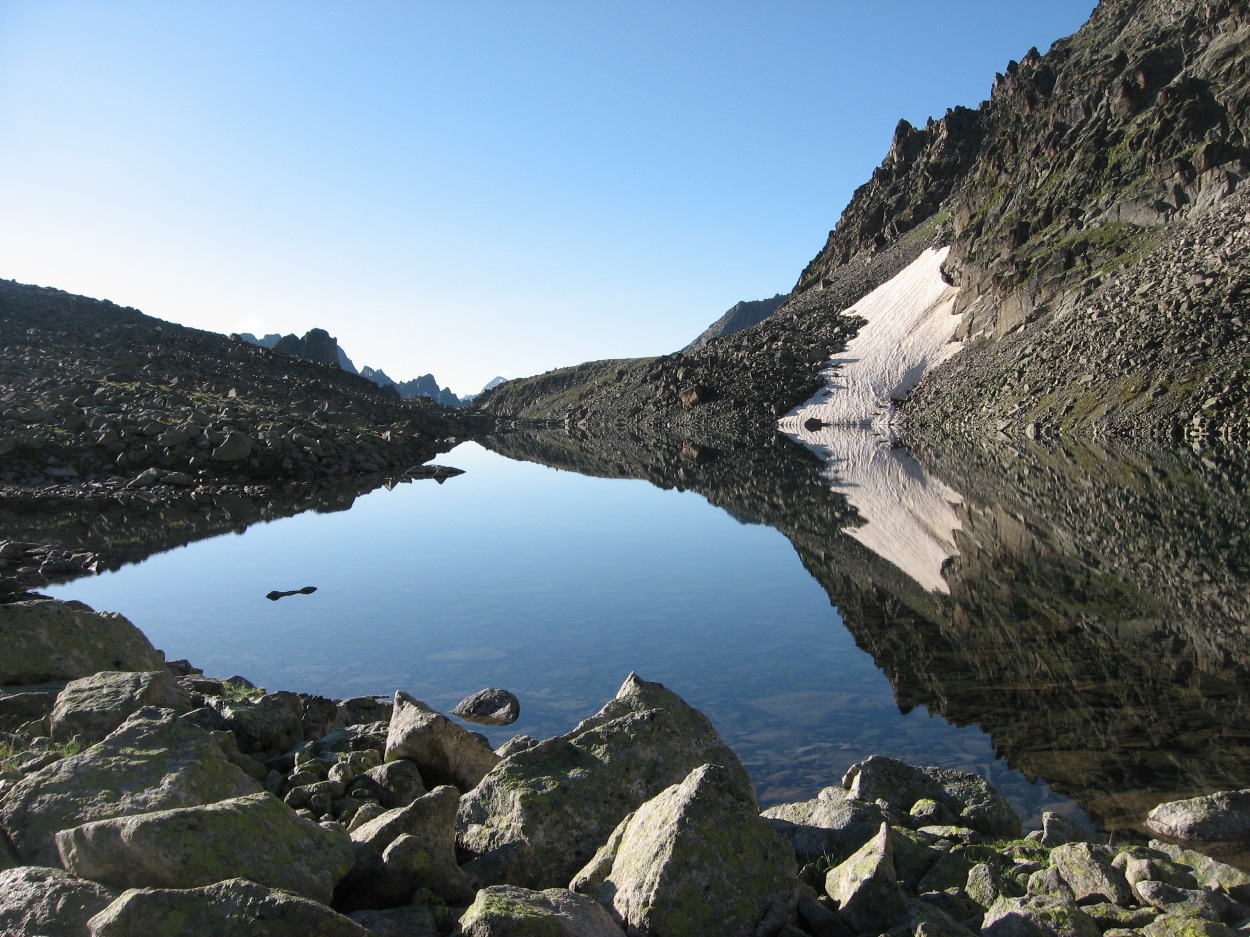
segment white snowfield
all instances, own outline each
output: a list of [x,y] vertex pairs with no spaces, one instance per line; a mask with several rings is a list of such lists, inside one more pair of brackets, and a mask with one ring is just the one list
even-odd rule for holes
[[840,355],[831,359],[823,372],[825,387],[780,420],[781,430],[792,433],[813,417],[832,425],[872,426],[887,433],[896,400],[902,400],[928,370],[951,357],[964,346],[952,340],[961,317],[952,314],[957,290],[944,281],[939,270],[950,249],[928,250],[901,272],[845,310],[868,321]]
[[[847,309],[867,321],[842,354],[832,359],[824,371],[825,388],[779,421],[780,430],[817,453],[826,463],[831,487],[843,491],[867,524],[845,532],[907,574],[928,591],[950,593],[940,571],[946,560],[958,553],[953,533],[962,527],[956,509],[963,502],[959,494],[926,473],[916,461],[888,444],[896,405],[930,369],[958,352],[963,345],[952,340],[961,317],[952,314],[957,290],[943,281],[939,269],[949,249],[929,250],[892,279]],[[823,424],[820,428],[805,428],[813,417]]]

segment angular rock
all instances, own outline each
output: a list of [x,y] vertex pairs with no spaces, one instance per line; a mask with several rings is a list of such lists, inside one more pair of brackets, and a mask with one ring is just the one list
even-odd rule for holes
[[1217,792],[1209,795],[1159,804],[1148,814],[1145,824],[1150,831],[1158,835],[1193,841],[1225,841],[1250,839],[1250,788],[1241,790]]
[[428,792],[416,764],[406,759],[398,759],[367,770],[352,783],[352,789],[375,797],[384,808],[391,809],[407,806]]
[[754,798],[748,774],[705,717],[659,683],[648,683],[631,673],[617,694],[599,713],[579,724],[570,734],[543,741],[507,757],[462,799],[457,823],[459,848],[476,859],[465,868],[487,884],[506,880],[536,887],[565,885],[627,814],[669,786],[682,782],[693,769],[707,763],[727,767],[748,797]]
[[203,806],[178,808],[93,822],[59,832],[55,838],[64,867],[74,874],[120,888],[194,888],[238,876],[328,904],[336,885],[351,869],[353,857],[352,843],[344,830],[325,827],[300,817],[271,795],[263,792]]
[[983,920],[981,931],[982,937],[1100,937],[1101,931],[1091,917],[1069,900],[1041,895],[1031,895],[1023,898],[1001,898],[988,910]]
[[1007,838],[1019,836],[1021,829],[1020,820],[1008,803],[990,784],[978,775],[933,767],[914,767],[892,758],[875,755],[850,767],[842,783],[853,799],[870,802],[883,800],[896,810],[907,814],[916,802],[922,799],[930,799],[944,805],[958,817],[960,823],[992,837]]
[[355,922],[323,905],[285,891],[273,889],[241,878],[235,878],[199,888],[181,890],[169,889],[129,890],[89,921],[91,937],[135,937],[139,935],[211,935],[215,937],[305,937],[371,937],[370,932]]
[[1078,903],[1084,903],[1091,899],[1101,899],[1125,908],[1133,902],[1133,892],[1123,874],[1113,866],[1111,857],[1105,848],[1082,842],[1070,842],[1054,848],[1050,855],[1050,862],[1071,888]]
[[763,811],[762,815],[773,827],[790,841],[800,863],[824,859],[839,861],[851,855],[876,835],[886,817],[878,805],[850,799],[842,787],[824,788],[813,800],[774,806]]
[[163,668],[163,656],[133,624],[118,614],[95,612],[79,601],[31,600],[0,605],[0,645],[5,651],[0,657],[0,684],[35,684],[44,682],[72,680],[106,670],[151,671]]
[[211,453],[212,461],[231,462],[244,460],[250,456],[254,446],[254,442],[250,437],[243,433],[234,432],[227,435],[220,445]]
[[479,891],[473,903],[460,918],[460,931],[464,937],[623,937],[624,933],[604,908],[594,900],[567,890],[554,888],[543,891],[535,891],[508,885],[486,887]]
[[913,899],[907,905],[907,925],[913,937],[973,937],[973,932],[943,910],[924,900]]
[[385,747],[385,759],[389,762],[403,757],[416,764],[426,783],[437,785],[452,784],[463,792],[471,790],[500,760],[484,737],[466,730],[403,691],[397,691]]
[[[428,887],[442,896],[442,891],[450,892],[446,900],[468,900],[471,894],[467,878],[457,865],[455,850],[456,813],[460,795],[453,786],[443,785],[416,800],[409,806],[388,811],[352,830],[350,835],[354,853],[352,868],[336,892],[334,905],[349,910],[397,906],[406,903],[417,888]],[[404,836],[412,840],[388,858],[387,851]]]
[[235,701],[213,700],[212,704],[222,717],[226,727],[235,734],[240,748],[245,754],[272,751],[285,752],[304,741],[303,726],[303,707],[298,695],[287,690],[263,695],[259,699]]
[[117,896],[117,892],[97,883],[79,879],[61,870],[39,866],[21,866],[0,872],[0,934],[9,935],[45,934],[63,937],[88,937],[87,921],[109,905]]
[[101,740],[124,722],[127,717],[145,706],[165,707],[181,713],[192,709],[190,697],[167,668],[157,670],[142,672],[104,671],[69,682],[59,695],[50,716],[50,734],[54,740],[64,741],[76,736],[91,744]]
[[721,935],[729,937],[774,933],[786,922],[798,899],[793,853],[786,841],[758,816],[753,798],[730,769],[707,765],[695,769],[682,783],[666,789],[624,820],[570,886],[576,891],[597,897],[621,926],[631,934]]
[[877,835],[853,855],[826,874],[825,891],[838,904],[840,916],[858,933],[875,931],[880,933],[904,921],[907,915],[907,900],[900,888],[893,860],[893,849],[889,826],[883,823]]
[[1097,834],[1093,829],[1084,824],[1058,814],[1047,811],[1042,814],[1042,830],[1041,845],[1052,847],[1074,842],[1097,843]]
[[463,700],[452,710],[452,714],[468,721],[490,726],[500,726],[512,724],[519,718],[520,704],[516,696],[509,691],[497,688],[486,688]]
[[1208,888],[1219,888],[1241,903],[1250,903],[1250,874],[1242,870],[1192,850],[1156,840],[1151,840],[1149,844],[1150,848],[1166,855],[1176,862],[1190,869],[1199,885]]
[[229,759],[217,737],[177,718],[167,710],[144,708],[134,714],[110,736],[80,754],[62,759],[20,780],[0,801],[0,824],[24,860],[37,864],[56,865],[59,859],[54,838],[57,832],[92,821],[187,806],[196,806],[260,792],[260,785]]

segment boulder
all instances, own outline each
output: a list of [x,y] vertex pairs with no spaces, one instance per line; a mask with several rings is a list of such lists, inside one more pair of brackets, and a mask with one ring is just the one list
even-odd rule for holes
[[0,801],[0,824],[24,860],[54,866],[59,860],[54,837],[57,832],[92,821],[173,808],[200,805],[260,792],[260,785],[230,760],[220,740],[204,730],[180,720],[167,710],[146,708],[139,710],[108,737],[80,754],[64,758],[20,780]]
[[767,808],[762,815],[774,828],[789,840],[800,863],[824,859],[838,861],[850,856],[876,835],[886,818],[878,805],[851,799],[842,787],[829,787],[822,790],[815,799]]
[[467,721],[490,726],[500,726],[512,724],[519,718],[520,704],[516,696],[506,689],[488,688],[480,691],[463,700],[452,710],[452,714]]
[[14,687],[10,686],[0,688],[0,730],[16,729],[29,722],[41,722],[50,715],[58,694],[63,688],[63,683],[58,683]]
[[906,814],[920,799],[930,799],[946,806],[957,817],[959,823],[991,837],[1012,838],[1021,834],[1021,821],[1006,800],[984,779],[975,774],[934,767],[915,767],[885,756],[874,755],[852,766],[844,777],[842,784],[853,799],[870,802],[883,800],[893,809]]
[[709,721],[668,689],[630,674],[614,699],[567,735],[545,740],[508,756],[462,799],[457,823],[459,849],[475,858],[465,868],[486,884],[507,881],[529,887],[565,886],[626,815],[704,763],[727,767],[750,797],[750,779],[734,753],[724,743]]
[[415,890],[426,886],[449,902],[468,901],[473,895],[469,880],[457,865],[455,849],[455,825],[459,793],[449,785],[444,785],[417,799],[408,806],[388,811],[352,830],[350,834],[354,852],[352,868],[336,892],[334,905],[349,910],[397,906],[407,903]]
[[184,713],[193,708],[187,693],[166,667],[157,670],[142,672],[105,671],[70,681],[58,696],[50,717],[51,738],[62,742],[76,736],[90,744],[101,740],[124,722],[127,717],[145,706],[160,706]]
[[1142,937],[1238,937],[1240,931],[1235,931],[1226,924],[1172,914],[1162,914],[1141,930]]
[[252,753],[271,751],[285,752],[304,741],[303,724],[303,706],[298,695],[287,690],[263,695],[255,700],[228,701],[219,699],[211,701],[211,705],[222,717],[225,727],[234,733],[243,752]]
[[1151,840],[1149,844],[1150,848],[1164,854],[1174,861],[1190,869],[1198,884],[1203,887],[1221,889],[1239,902],[1250,903],[1250,873],[1192,850],[1156,840]]
[[351,786],[353,792],[374,797],[387,810],[406,806],[428,792],[416,764],[405,759],[399,759],[369,769],[355,779]]
[[385,760],[407,759],[415,763],[426,783],[435,785],[452,784],[463,792],[471,790],[500,760],[484,737],[464,729],[403,691],[396,691],[385,749]]
[[248,458],[252,453],[254,442],[248,435],[238,432],[230,432],[219,446],[213,450],[211,457],[213,461],[228,462],[240,461]]
[[1055,847],[1050,854],[1051,867],[1057,870],[1071,888],[1078,903],[1098,898],[1125,908],[1133,902],[1132,890],[1121,871],[1112,866],[1112,858],[1104,847],[1095,846],[1085,842],[1072,842]]
[[64,867],[72,873],[119,888],[192,888],[239,876],[328,904],[336,885],[351,868],[353,853],[350,839],[342,828],[327,828],[300,817],[273,796],[263,792],[203,806],[178,808],[91,822],[57,833],[56,841]]
[[133,624],[119,614],[96,612],[80,602],[49,600],[30,600],[0,605],[0,645],[5,651],[0,657],[0,684],[28,684],[72,680],[106,670],[151,671],[163,668],[163,656]]
[[300,937],[373,937],[367,929],[326,906],[296,895],[239,878],[192,889],[130,889],[89,921],[91,937],[136,937],[140,935],[212,935],[216,937]]
[[9,935],[47,934],[62,937],[87,937],[89,919],[109,905],[118,896],[115,891],[97,883],[79,879],[61,870],[39,866],[21,866],[0,872],[0,934]]
[[1095,831],[1087,825],[1055,813],[1047,811],[1042,813],[1042,834],[1040,842],[1045,846],[1052,847],[1075,842],[1096,843],[1098,839]]
[[627,933],[641,935],[681,934],[685,937],[744,937],[777,933],[790,916],[796,904],[798,887],[793,853],[787,841],[758,816],[754,795],[733,769],[705,764],[692,771],[687,778],[651,799],[623,821],[570,886],[576,891],[597,897]]
[[1145,822],[1146,827],[1157,835],[1187,840],[1202,841],[1250,840],[1250,789],[1217,792],[1209,795],[1160,804],[1150,811]]
[[1135,891],[1142,901],[1168,914],[1219,922],[1232,909],[1228,898],[1221,893],[1203,889],[1182,889],[1158,881],[1143,881],[1136,884]]
[[825,892],[838,904],[840,916],[857,932],[882,932],[906,920],[908,907],[907,899],[900,888],[894,864],[891,832],[888,824],[882,823],[876,836],[849,858],[828,872],[825,881]]
[[1093,919],[1068,899],[1042,895],[1032,895],[1021,898],[1001,898],[986,912],[980,932],[983,937],[1101,937],[1101,930]]
[[486,887],[479,891],[473,903],[460,918],[460,932],[466,937],[623,937],[624,933],[604,908],[594,900],[567,890],[554,888],[543,891],[535,891],[508,885]]

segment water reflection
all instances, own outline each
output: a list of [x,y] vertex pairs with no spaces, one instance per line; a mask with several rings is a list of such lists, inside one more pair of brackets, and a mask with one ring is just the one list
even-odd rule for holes
[[1243,542],[1250,513],[1237,469],[1176,455],[1156,456],[1039,444],[1026,449],[933,447],[924,456],[948,481],[928,477],[911,457],[880,448],[867,434],[825,429],[804,440],[817,458],[785,444],[743,453],[724,450],[703,463],[681,457],[682,445],[651,439],[599,439],[583,434],[514,433],[487,443],[506,455],[593,474],[640,478],[691,489],[738,516],[750,516],[783,532],[839,610],[855,640],[888,676],[902,711],[924,707],[956,724],[983,726],[1010,765],[1075,799],[1103,829],[1134,829],[1155,802],[1244,785],[1250,764],[1250,576]]

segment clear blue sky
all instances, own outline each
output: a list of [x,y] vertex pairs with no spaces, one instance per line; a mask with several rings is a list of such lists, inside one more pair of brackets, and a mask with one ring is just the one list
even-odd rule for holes
[[1008,62],[1074,31],[1089,16],[1094,0],[890,0],[874,3],[737,0],[446,0],[439,2],[0,0],[0,277],[111,299],[167,320],[218,331],[297,332],[326,327],[354,359],[403,380],[428,371],[460,393],[474,392],[497,373],[514,378],[589,359],[666,353],[684,345],[736,301],[786,292],[826,238],[852,193],[884,156],[898,118],[920,124],[954,105],[976,106]]

